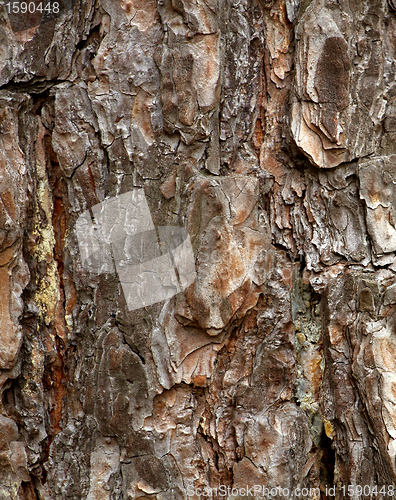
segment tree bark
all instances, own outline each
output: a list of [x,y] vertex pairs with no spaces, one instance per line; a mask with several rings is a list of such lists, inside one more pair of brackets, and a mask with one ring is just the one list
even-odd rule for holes
[[95,500],[233,498],[389,499],[396,481],[396,168],[396,2],[392,0],[108,0],[33,1],[24,15],[22,2],[0,4],[0,499]]

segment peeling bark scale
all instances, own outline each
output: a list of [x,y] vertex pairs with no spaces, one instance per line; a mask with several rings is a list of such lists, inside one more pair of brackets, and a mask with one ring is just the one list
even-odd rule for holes
[[390,499],[396,479],[396,4],[395,0],[76,0],[12,2],[0,2],[0,500],[180,500],[209,498],[314,499]]

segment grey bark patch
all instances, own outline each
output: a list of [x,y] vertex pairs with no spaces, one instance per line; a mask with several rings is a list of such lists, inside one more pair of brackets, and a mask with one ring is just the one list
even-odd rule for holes
[[56,0],[55,2],[51,0],[37,1],[27,1],[25,6],[20,4],[23,2],[4,2],[6,12],[13,31],[15,33],[32,29],[50,21],[56,20],[65,12],[72,9],[78,0]]

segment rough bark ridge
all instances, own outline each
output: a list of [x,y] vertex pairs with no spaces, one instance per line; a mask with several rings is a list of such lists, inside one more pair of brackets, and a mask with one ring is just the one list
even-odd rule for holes
[[[193,488],[228,486],[304,487],[321,489],[321,498],[326,498],[326,485],[336,485],[335,498],[344,498],[343,485],[389,485],[396,482],[396,186],[396,3],[390,0],[61,0],[58,15],[8,14],[6,4],[0,4],[0,388],[0,499],[185,500]],[[179,295],[130,312],[117,273],[108,268],[96,273],[84,267],[76,235],[76,222],[83,212],[138,187],[144,190],[155,226],[185,226],[195,254],[196,280]]]

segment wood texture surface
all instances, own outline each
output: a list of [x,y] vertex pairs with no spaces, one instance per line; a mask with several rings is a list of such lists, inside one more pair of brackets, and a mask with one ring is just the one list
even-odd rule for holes
[[[348,486],[388,487],[396,482],[396,9],[394,0],[62,0],[57,15],[9,13],[5,2],[0,5],[0,500],[186,500],[190,498],[243,498],[242,489],[251,486],[289,489],[306,488],[309,494],[293,498],[330,499],[389,499],[388,493],[370,495],[346,494]],[[94,238],[97,207],[136,189],[143,190],[154,227],[185,227],[194,256],[195,281],[166,300],[131,309],[119,261],[112,265],[119,239],[110,240],[117,226],[127,242],[134,223],[115,221],[103,235],[107,253],[92,268],[84,264],[92,252],[88,238]],[[85,212],[87,231],[83,253],[76,222]],[[273,496],[259,492],[250,498],[285,499],[279,491]],[[219,489],[212,497],[196,493],[204,488]],[[219,494],[220,486],[235,488],[226,496]],[[179,267],[178,284],[188,282]]]

